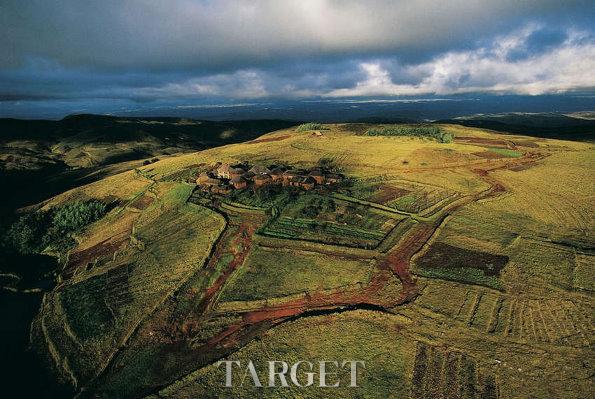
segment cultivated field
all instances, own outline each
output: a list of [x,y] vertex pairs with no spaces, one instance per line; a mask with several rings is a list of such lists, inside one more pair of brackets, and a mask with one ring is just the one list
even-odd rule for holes
[[[168,158],[61,194],[44,204],[46,208],[78,199],[93,198],[117,204],[108,214],[81,233],[63,266],[61,284],[46,298],[33,329],[34,342],[64,378],[86,394],[102,397],[324,397],[324,390],[288,388],[256,391],[248,386],[226,389],[218,359],[240,360],[355,359],[366,361],[359,389],[342,388],[336,391],[340,397],[451,398],[585,398],[592,392],[593,290],[593,149],[591,144],[506,135],[457,125],[440,126],[455,139],[450,144],[417,137],[366,136],[369,125],[343,124],[309,130],[290,128],[271,133],[251,141]],[[288,164],[309,169],[322,158],[332,159],[348,179],[344,185],[305,191],[266,206],[236,202],[223,194],[203,195],[190,183],[196,174],[217,163]]]

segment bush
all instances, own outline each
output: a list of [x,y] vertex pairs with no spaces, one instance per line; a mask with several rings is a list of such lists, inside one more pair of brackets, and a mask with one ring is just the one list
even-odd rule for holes
[[439,140],[443,143],[452,143],[454,136],[450,133],[444,133],[443,135],[442,133],[441,140]]
[[334,156],[332,157],[324,157],[320,158],[317,162],[317,167],[319,167],[323,172],[328,173],[342,173],[343,169],[342,165],[344,161],[344,157]]
[[32,213],[20,217],[15,223],[13,223],[3,238],[3,245],[5,249],[11,252],[16,252],[22,254],[32,254],[38,252],[44,244],[44,234],[51,224],[51,221],[47,213]]
[[5,250],[22,254],[31,254],[39,252],[50,245],[57,248],[62,248],[74,243],[70,235],[102,217],[106,212],[106,205],[100,201],[93,200],[85,202],[75,202],[58,208],[43,212],[35,212],[20,217],[9,229],[3,238],[3,245]]
[[317,123],[309,122],[311,123],[307,123],[299,125],[296,129],[296,131],[301,132],[313,130],[328,130],[328,128],[324,127],[324,125]]
[[444,133],[439,126],[428,124],[419,124],[417,125],[401,125],[379,128],[371,128],[366,131],[366,135],[371,136],[401,136],[424,137],[436,140],[437,141],[445,143],[450,143],[453,139],[453,135],[450,133]]
[[77,202],[66,205],[56,210],[53,216],[52,225],[62,232],[67,233],[74,232],[102,217],[106,211],[106,206],[104,203],[93,200],[86,202]]

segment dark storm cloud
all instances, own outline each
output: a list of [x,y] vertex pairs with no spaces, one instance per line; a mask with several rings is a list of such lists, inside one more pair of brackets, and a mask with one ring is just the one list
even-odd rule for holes
[[397,1],[393,0],[263,0],[259,1],[141,0],[116,1],[44,0],[5,0],[0,3],[0,95],[0,101],[46,99],[131,99],[140,103],[158,99],[222,99],[285,98],[431,94],[469,92],[517,92],[535,94],[595,87],[587,71],[595,65],[592,23],[595,17],[592,1],[504,0]]
[[266,1],[118,0],[84,1],[76,0],[4,0],[2,4],[1,21],[3,64],[17,66],[28,56],[37,56],[55,60],[66,66],[91,66],[101,68],[145,68],[156,69],[197,68],[238,69],[273,61],[289,56],[350,55],[354,53],[398,52],[417,55],[449,49],[471,39],[476,40],[499,32],[527,17],[547,19],[553,18],[587,22],[586,16],[593,13],[588,1],[518,0],[385,1],[373,0],[364,1],[342,0],[331,1],[307,0]]

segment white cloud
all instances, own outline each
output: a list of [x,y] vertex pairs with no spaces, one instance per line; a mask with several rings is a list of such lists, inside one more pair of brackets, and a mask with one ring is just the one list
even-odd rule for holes
[[266,90],[263,77],[258,71],[249,70],[247,71],[240,71],[230,74],[218,74],[200,78],[193,78],[180,83],[170,83],[157,87],[145,87],[133,90],[134,95],[138,97],[157,98],[209,97],[210,96],[218,97],[241,98],[245,99],[266,97],[271,94]]
[[405,72],[410,76],[420,77],[415,84],[394,84],[388,71],[378,62],[365,62],[360,64],[361,69],[365,72],[366,78],[350,88],[343,88],[327,92],[325,96],[330,97],[387,96],[433,94],[451,94],[473,92],[487,92],[525,94],[533,95],[564,92],[578,89],[595,88],[595,42],[588,36],[580,32],[569,32],[567,40],[559,45],[539,54],[531,55],[521,59],[516,59],[509,57],[514,51],[524,48],[529,35],[540,28],[535,25],[531,25],[512,34],[496,38],[491,46],[468,51],[450,52],[437,56],[429,62],[406,67]]

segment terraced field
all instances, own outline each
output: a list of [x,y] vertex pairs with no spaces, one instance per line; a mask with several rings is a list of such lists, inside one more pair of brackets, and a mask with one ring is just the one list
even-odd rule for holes
[[[546,169],[564,150],[572,154],[570,169],[581,175],[580,163],[592,148],[580,143],[533,142],[530,138],[510,136],[506,140],[482,130],[449,126],[444,129],[464,137],[453,145],[390,137],[363,138],[348,125],[331,125],[322,137],[288,130],[271,133],[247,145],[239,144],[163,160],[134,172],[144,185],[126,193],[120,207],[83,233],[63,272],[64,282],[47,298],[34,330],[37,344],[46,350],[51,361],[82,393],[102,397],[262,397],[263,391],[237,387],[226,391],[216,361],[223,359],[320,359],[328,355],[367,360],[361,390],[340,390],[341,397],[482,398],[552,397],[585,397],[593,381],[588,367],[593,337],[592,302],[592,221],[584,220],[584,198],[572,206],[555,196],[558,214],[551,217],[537,211],[524,213],[530,193],[517,187],[534,168]],[[190,185],[176,182],[187,168],[244,160],[279,161],[309,168],[322,155],[344,158],[343,169],[355,182],[336,191],[306,191],[276,209],[239,204],[222,195],[203,196]],[[264,390],[264,397],[321,397],[320,390],[294,391]],[[583,215],[563,226],[561,215],[573,208]],[[91,186],[53,200],[60,201],[94,192]],[[104,225],[114,225],[113,233],[105,234]],[[494,156],[475,155],[489,150]]]
[[412,378],[411,399],[430,399],[442,397],[449,398],[468,398],[497,399],[500,395],[495,377],[491,374],[485,374],[477,370],[477,365],[475,360],[467,355],[458,351],[446,349],[428,345],[422,342],[417,342],[417,348]]

